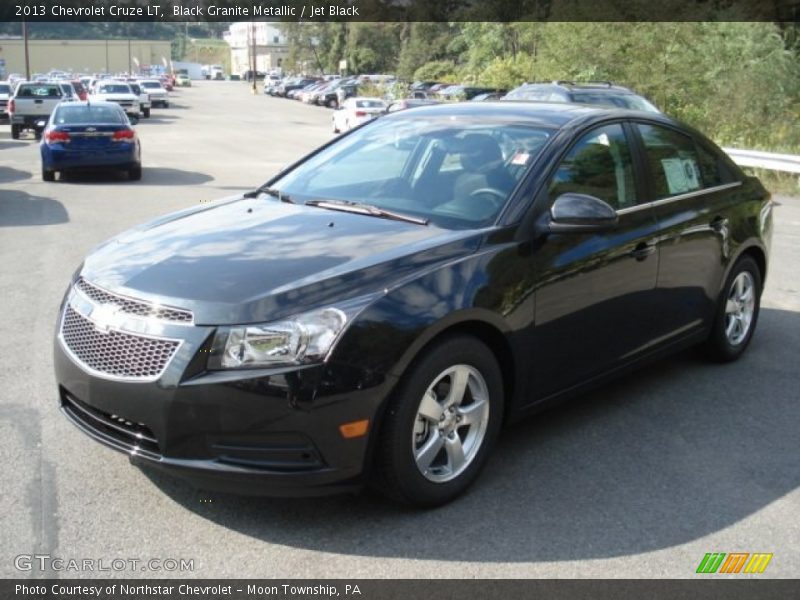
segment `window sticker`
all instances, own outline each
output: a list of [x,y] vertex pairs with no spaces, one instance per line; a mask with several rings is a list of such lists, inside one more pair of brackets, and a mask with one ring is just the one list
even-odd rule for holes
[[530,154],[525,152],[518,152],[512,157],[511,164],[514,165],[523,165],[527,164],[527,163],[530,158]]
[[695,160],[691,159],[673,158],[661,160],[662,167],[665,175],[670,195],[685,193],[696,190],[700,188],[698,173],[698,167]]

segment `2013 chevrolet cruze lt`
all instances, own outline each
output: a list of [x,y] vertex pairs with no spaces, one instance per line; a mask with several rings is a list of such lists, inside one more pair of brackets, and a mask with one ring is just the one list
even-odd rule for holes
[[501,425],[652,358],[700,343],[717,359],[734,360],[746,349],[756,327],[772,229],[770,194],[701,134],[662,115],[569,105],[504,102],[429,106],[384,116],[318,149],[251,193],[173,214],[129,231],[94,249],[74,276],[62,306],[55,346],[55,366],[62,411],[94,439],[206,488],[273,495],[320,494],[356,489],[368,481],[405,503],[429,506],[452,500],[472,482],[486,462]]

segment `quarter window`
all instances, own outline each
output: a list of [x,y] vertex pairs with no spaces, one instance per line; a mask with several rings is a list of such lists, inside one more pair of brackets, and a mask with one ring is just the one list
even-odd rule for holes
[[565,193],[579,193],[594,196],[606,202],[617,210],[636,204],[635,182],[630,151],[621,123],[598,128],[583,136],[568,153],[559,166],[549,185],[549,195],[552,200]]

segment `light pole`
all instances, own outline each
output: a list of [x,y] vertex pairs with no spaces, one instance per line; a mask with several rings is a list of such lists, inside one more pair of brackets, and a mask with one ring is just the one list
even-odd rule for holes
[[24,18],[22,21],[22,28],[24,43],[25,70],[26,77],[26,81],[30,81],[30,68],[29,51],[28,34],[27,23]]
[[256,45],[255,28],[254,23],[252,20],[250,24],[251,40],[251,63],[252,85],[252,93],[257,94],[256,74],[257,72],[256,68],[257,66]]

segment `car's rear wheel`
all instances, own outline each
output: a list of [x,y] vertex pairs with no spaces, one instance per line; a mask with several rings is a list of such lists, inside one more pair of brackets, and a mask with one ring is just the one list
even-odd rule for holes
[[437,506],[449,502],[465,491],[478,475],[490,452],[501,425],[503,408],[503,387],[501,370],[494,355],[480,340],[467,336],[456,336],[447,339],[428,350],[406,373],[388,408],[379,436],[375,483],[379,490],[401,503],[423,507]]
[[130,181],[131,180],[137,181],[142,179],[142,169],[141,165],[137,165],[129,169],[128,173]]
[[11,128],[11,133],[12,139],[16,140],[20,138],[20,135],[21,129],[19,125],[13,125],[12,123]]
[[335,109],[338,107],[338,103],[336,99],[330,99],[327,104],[328,108]]
[[738,261],[730,273],[720,298],[712,331],[705,345],[706,352],[714,359],[721,361],[731,361],[737,359],[745,350],[749,344],[756,327],[760,308],[760,299],[762,288],[762,276],[759,268],[753,257],[745,256]]
[[43,181],[47,182],[51,182],[55,181],[55,175],[56,175],[55,171],[46,169],[43,166],[42,171],[42,177]]
[[149,118],[151,113],[151,109],[149,108],[144,108],[143,111],[143,117],[145,118]]

